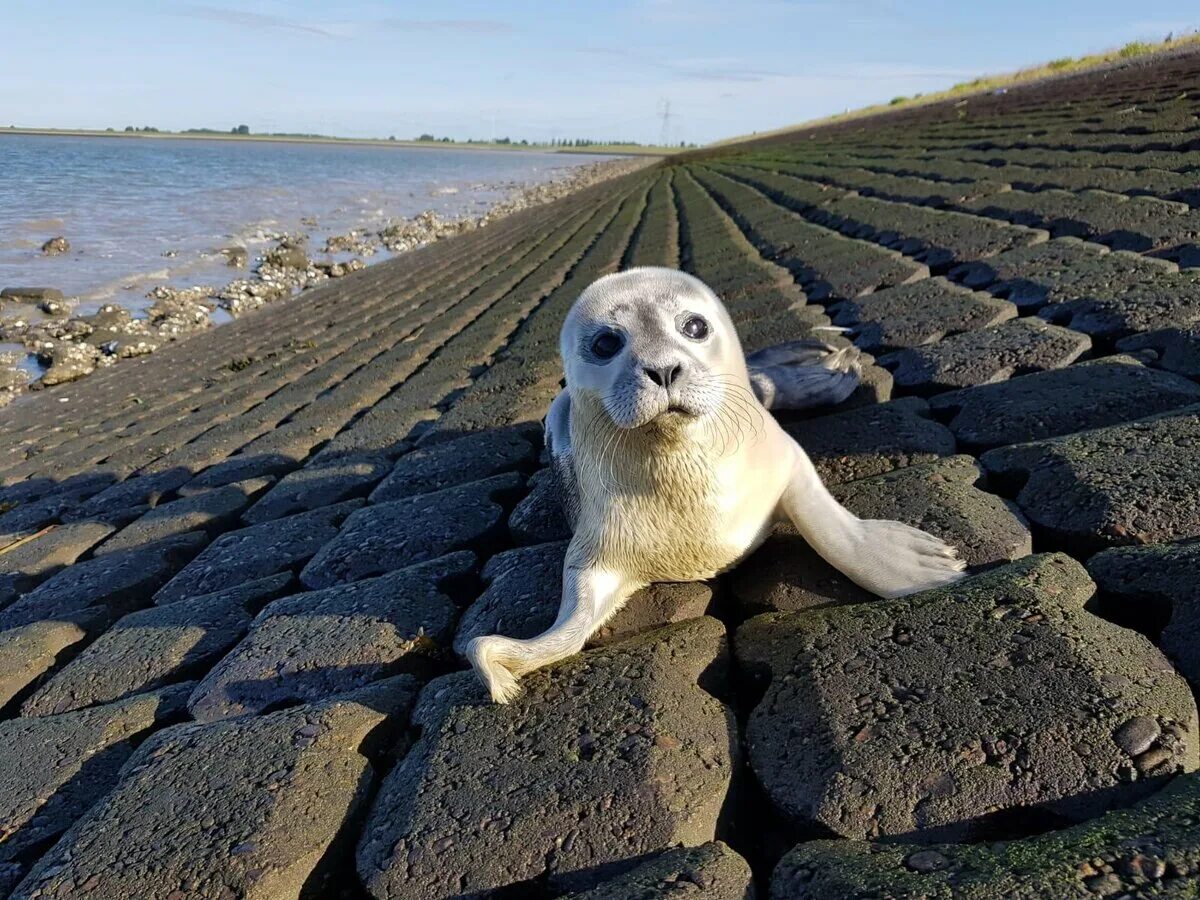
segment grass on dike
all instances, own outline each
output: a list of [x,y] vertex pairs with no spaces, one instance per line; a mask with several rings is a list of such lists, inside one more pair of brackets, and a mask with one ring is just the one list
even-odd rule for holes
[[1192,46],[1200,46],[1200,30],[1177,36],[1171,35],[1159,42],[1134,41],[1115,49],[1079,57],[1063,57],[1035,66],[1004,74],[983,76],[939,92],[895,97],[886,104],[878,104],[798,124],[721,141],[709,146],[760,139],[807,127],[872,115],[885,110],[923,105],[956,98],[979,95],[1060,75],[1082,71],[1113,63]]

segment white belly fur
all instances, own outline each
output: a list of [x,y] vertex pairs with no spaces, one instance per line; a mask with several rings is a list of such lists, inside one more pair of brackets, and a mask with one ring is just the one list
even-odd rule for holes
[[641,582],[705,580],[731,567],[753,550],[768,533],[781,486],[754,484],[742,452],[721,454],[680,428],[618,433],[612,441],[590,440],[576,444],[576,470],[582,506],[575,537],[588,557],[598,565]]

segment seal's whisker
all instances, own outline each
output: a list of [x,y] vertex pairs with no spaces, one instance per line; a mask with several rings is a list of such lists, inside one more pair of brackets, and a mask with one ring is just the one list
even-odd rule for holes
[[757,439],[760,435],[760,428],[762,424],[762,411],[756,400],[752,401],[745,396],[749,392],[739,385],[723,381],[721,376],[715,376],[710,380],[720,385],[723,392],[723,399],[727,401],[731,410],[736,410],[740,421],[741,414],[745,414],[745,420]]
[[736,416],[739,422],[743,422],[752,429],[756,430],[755,422],[752,413],[745,400],[736,393],[725,388],[723,392],[723,399],[728,401],[728,407],[731,413]]
[[734,407],[722,407],[721,415],[726,418],[734,435],[735,441],[734,453],[740,452],[743,443],[744,435],[744,430],[741,425],[740,421],[736,420],[736,415],[733,411]]

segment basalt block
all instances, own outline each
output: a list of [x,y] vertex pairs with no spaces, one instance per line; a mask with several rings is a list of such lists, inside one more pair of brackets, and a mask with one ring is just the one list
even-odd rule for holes
[[200,531],[216,535],[237,521],[238,516],[273,482],[269,479],[253,479],[246,481],[200,492],[157,506],[122,529],[98,548],[97,555],[152,545],[184,533]]
[[971,448],[988,448],[1043,439],[1126,422],[1200,402],[1200,386],[1180,376],[1148,368],[1129,356],[1116,356],[1078,364],[1064,369],[1028,375],[997,384],[977,386],[939,395],[929,402],[933,410],[948,419],[949,428],[960,441]]
[[0,607],[4,606],[48,576],[69,565],[116,530],[113,526],[104,522],[86,521],[47,527],[27,536],[18,546],[8,546],[0,557]]
[[0,707],[3,707],[52,669],[63,654],[84,641],[107,622],[107,617],[101,610],[89,610],[75,615],[49,621],[39,621],[0,632]]
[[585,892],[568,895],[567,900],[663,900],[685,896],[702,897],[706,900],[754,900],[753,875],[747,862],[724,843],[718,841],[695,847],[683,847],[667,851],[627,872]]
[[242,516],[244,522],[253,525],[316,509],[366,495],[390,471],[391,461],[377,457],[363,457],[356,459],[343,459],[320,466],[309,466],[290,473],[283,478]]
[[363,501],[347,501],[340,504],[227,533],[215,541],[155,595],[155,603],[162,604],[230,588],[249,580],[296,570],[336,536],[340,525]]
[[121,767],[133,752],[137,742],[157,726],[179,716],[190,685],[181,685],[86,710],[38,718],[18,718],[0,722],[0,820],[3,824],[0,862],[19,861],[23,855],[56,838],[117,782]]
[[496,540],[506,515],[503,501],[521,489],[522,477],[515,473],[506,473],[481,481],[390,502],[369,505],[347,518],[336,538],[323,547],[301,573],[300,579],[308,588],[319,589],[378,575],[420,563],[461,549],[488,549]]
[[132,549],[99,556],[63,569],[0,613],[0,628],[7,628],[78,612],[88,608],[105,608],[115,617],[149,603],[150,599],[207,541],[203,535],[190,533],[144,548]]
[[1064,437],[991,450],[979,459],[998,485],[1015,490],[1017,503],[1033,525],[1044,530],[1058,544],[1084,554],[1119,545],[1157,543],[1200,535],[1200,428],[1200,406],[1189,406],[1174,412]]
[[1152,350],[1157,356],[1152,365],[1189,378],[1200,378],[1200,324],[1186,328],[1168,328],[1127,337],[1117,342],[1117,349],[1127,353]]
[[278,578],[268,578],[224,592],[196,597],[136,612],[121,618],[27,700],[22,707],[23,716],[49,715],[109,702],[175,682],[200,676],[245,634],[257,606],[278,595]]
[[267,605],[254,620],[248,635],[203,679],[188,703],[194,719],[206,721],[263,711],[280,706],[323,699],[404,671],[425,674],[433,661],[447,658],[458,610],[443,584],[467,577],[475,567],[471,553],[459,553],[376,578],[284,598]]
[[949,430],[928,415],[928,403],[918,398],[910,397],[813,418],[801,418],[782,414],[778,417],[785,430],[801,445],[815,465],[824,483],[835,484],[875,476],[912,465],[931,462],[954,453],[956,440]]
[[1156,641],[1194,686],[1200,688],[1200,646],[1195,638],[1200,631],[1200,588],[1196,576],[1200,569],[1200,540],[1194,539],[1171,544],[1158,544],[1142,547],[1125,547],[1104,551],[1092,557],[1087,564],[1089,573],[1100,587],[1105,605],[1102,611],[1123,622],[1151,629],[1160,615],[1167,621]]
[[968,290],[940,278],[929,278],[909,284],[893,287],[843,302],[834,307],[833,325],[853,328],[854,343],[865,350],[875,352],[932,344],[948,335],[994,326],[1017,316],[1017,309],[1012,303]]
[[897,386],[921,393],[930,394],[950,389],[1000,381],[1018,375],[1065,367],[1091,348],[1091,339],[1084,334],[1048,324],[1036,319],[1015,319],[996,326],[953,335],[931,345],[906,349],[880,357],[880,364],[891,369]]
[[335,889],[322,857],[368,796],[373,771],[362,747],[375,730],[403,720],[413,699],[412,685],[404,678],[399,683],[385,682],[353,695],[255,717],[206,724],[188,723],[164,730],[143,744],[123,769],[120,784],[97,804],[36,864],[12,896],[29,900],[81,891],[95,900],[177,896],[214,897],[298,898],[303,891],[324,894]]
[[1044,823],[1080,821],[1147,796],[1170,776],[1200,765],[1200,737],[1195,702],[1186,684],[1147,638],[1093,616],[1082,608],[1095,589],[1082,566],[1062,554],[1030,557],[951,586],[892,600],[790,614],[766,614],[740,627],[735,648],[746,671],[769,684],[746,725],[750,764],[777,813],[798,826],[820,825],[855,841],[890,836],[925,841],[983,839],[1013,814]]
[[514,507],[508,522],[509,531],[514,543],[521,545],[536,544],[569,539],[572,533],[563,508],[561,489],[558,484],[556,475],[549,467],[535,472],[529,481],[530,492]]
[[716,620],[702,617],[592,651],[523,678],[524,694],[508,706],[491,703],[472,672],[457,673],[435,680],[425,687],[413,716],[422,733],[413,748],[385,780],[364,827],[358,850],[358,872],[369,894],[381,898],[429,898],[476,894],[545,877],[556,889],[585,889],[632,866],[631,860],[678,845],[693,846],[711,841],[729,783],[737,742],[732,713],[697,683],[717,677],[723,655],[724,629]]
[[948,896],[965,900],[1037,900],[1050,897],[1187,897],[1200,870],[1200,775],[1182,775],[1157,794],[1130,809],[1111,812],[1096,821],[1019,840],[985,844],[947,844],[928,846],[900,843],[869,843],[823,840],[798,845],[780,861],[771,879],[772,900],[813,900],[830,897],[863,900],[885,897],[908,900]]
[[396,500],[488,478],[504,472],[532,467],[536,461],[537,450],[531,440],[531,429],[515,427],[490,430],[420,447],[400,458],[386,479],[371,495],[371,500],[376,503]]

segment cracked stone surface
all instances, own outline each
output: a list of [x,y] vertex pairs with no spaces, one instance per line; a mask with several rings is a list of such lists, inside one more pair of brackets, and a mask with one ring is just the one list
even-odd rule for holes
[[244,635],[256,608],[279,594],[283,587],[278,578],[267,578],[228,591],[196,597],[136,612],[121,618],[21,705],[23,716],[49,715],[104,703],[201,675]]
[[475,567],[471,553],[458,553],[379,577],[319,591],[298,594],[269,603],[256,617],[246,638],[211,670],[189,699],[189,712],[200,722],[265,711],[282,705],[313,701],[352,690],[408,668],[418,674],[430,669],[431,661],[446,657],[458,611],[442,584],[468,576]]
[[331,888],[320,868],[322,858],[347,820],[352,818],[366,800],[373,770],[361,747],[375,729],[406,714],[414,696],[407,678],[378,684],[356,694],[253,718],[206,724],[187,723],[166,729],[143,744],[123,768],[120,785],[96,804],[30,872],[12,896],[17,898],[51,897],[82,890],[91,898],[169,897],[173,890],[190,897],[297,898],[310,879]]
[[0,722],[0,835],[0,862],[20,861],[22,855],[55,839],[117,782],[122,765],[134,751],[136,742],[154,728],[180,716],[190,685],[179,685],[91,709],[38,718],[19,718]]
[[569,900],[655,900],[659,898],[700,897],[716,900],[750,900],[754,894],[752,873],[746,861],[724,843],[718,841],[695,847],[684,847],[667,851],[624,874],[587,891],[568,895]]
[[1200,571],[1200,539],[1170,544],[1159,544],[1143,547],[1126,547],[1103,551],[1090,559],[1087,564],[1088,572],[1108,598],[1107,611],[1120,616],[1122,621],[1145,625],[1147,617],[1155,615],[1155,607],[1166,606],[1169,611],[1166,623],[1157,642],[1196,690],[1200,683],[1200,645],[1195,638],[1200,631],[1200,586],[1195,575]]
[[440,490],[457,485],[482,480],[507,471],[531,467],[535,461],[536,449],[530,439],[534,430],[527,427],[491,430],[421,447],[401,457],[386,479],[371,495],[372,502],[379,503]]
[[[517,638],[534,637],[553,624],[558,612],[562,590],[562,574],[567,542],[561,541],[503,552],[493,556],[480,575],[489,583],[485,591],[464,612],[454,639],[454,650],[462,656],[470,640],[477,636],[499,634]],[[713,590],[705,583],[664,584],[651,585],[635,593],[622,609],[593,635],[589,644],[595,646],[678,621],[707,614],[713,600]]]
[[768,685],[745,730],[750,764],[776,811],[797,825],[818,824],[854,840],[891,836],[925,840],[981,840],[1006,812],[1040,813],[1054,821],[1079,821],[1145,796],[1171,775],[1200,765],[1200,737],[1194,698],[1159,650],[1140,635],[1101,620],[1082,609],[1095,588],[1082,567],[1065,555],[1040,555],[1017,562],[952,586],[897,599],[795,614],[769,614],[750,620],[737,631],[738,660]]
[[902,350],[879,357],[880,364],[891,369],[897,386],[924,393],[932,393],[955,388],[1000,381],[1019,375],[1067,366],[1092,347],[1090,338],[1083,334],[1033,319],[1015,319],[1000,325],[950,336],[932,345]]
[[488,703],[471,673],[460,673],[432,681],[423,691],[413,716],[422,733],[409,755],[387,776],[368,818],[358,850],[358,872],[371,896],[416,898],[478,892],[543,877],[560,888],[583,889],[624,861],[678,844],[693,845],[711,841],[730,778],[736,742],[732,713],[697,684],[707,669],[721,665],[725,629],[715,620],[702,617],[596,650],[524,678],[525,694],[507,707]]
[[878,475],[915,464],[931,462],[955,452],[955,439],[949,430],[928,415],[929,404],[919,398],[907,397],[889,402],[812,418],[794,418],[783,414],[779,417],[784,428],[806,451],[826,484],[835,484]]
[[[975,487],[983,473],[971,457],[955,456],[927,464],[899,469],[884,475],[833,486],[832,494],[858,517],[897,520],[922,529],[951,543],[969,566],[980,566],[1014,559],[1032,552],[1031,536],[1025,524],[1003,499]],[[853,583],[812,551],[790,524],[778,525],[770,538],[729,576],[732,593],[746,612],[791,611],[873,599],[873,595]]]
[[1160,542],[1200,535],[1200,506],[1195,501],[1200,492],[1200,406],[1190,406],[1174,412],[1069,436],[989,451],[980,458],[984,467],[999,480],[1017,484],[1024,479],[1015,500],[1032,525],[1045,530],[1058,544],[1086,554],[1109,546]]
[[0,631],[0,708],[4,707],[15,697],[51,670],[63,653],[85,641],[106,624],[107,618],[99,609],[89,611],[51,621],[41,621]]
[[338,526],[361,505],[361,501],[349,501],[227,533],[215,541],[155,595],[155,603],[161,604],[229,588],[246,581],[294,570],[307,561],[338,533]]
[[772,875],[770,896],[775,900],[834,897],[863,900],[886,896],[904,900],[951,896],[968,900],[1037,900],[1048,897],[1188,896],[1200,871],[1200,775],[1181,776],[1157,794],[1128,810],[1114,811],[1094,821],[1063,830],[1009,842],[926,846],[898,843],[869,843],[823,840],[800,844],[784,857]]
[[948,426],[958,440],[973,448],[987,448],[1038,440],[1126,422],[1200,402],[1200,387],[1185,378],[1147,368],[1129,356],[1115,356],[1078,364],[1065,369],[1034,374],[991,385],[982,385],[936,396],[929,402],[935,413],[948,419]]
[[521,477],[515,473],[506,473],[481,481],[390,502],[371,504],[348,517],[336,538],[326,544],[301,573],[300,579],[308,588],[317,589],[374,576],[436,558],[452,551],[485,547],[494,540],[505,517],[505,510],[497,498],[517,492],[523,483]]

